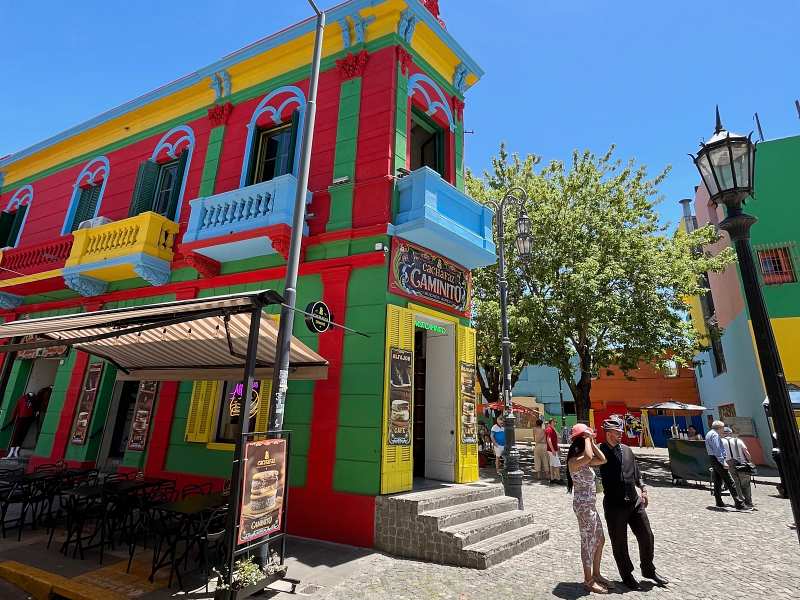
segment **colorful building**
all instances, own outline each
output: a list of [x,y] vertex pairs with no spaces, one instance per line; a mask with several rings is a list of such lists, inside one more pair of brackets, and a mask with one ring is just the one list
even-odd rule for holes
[[[800,187],[800,172],[794,167],[800,160],[800,136],[795,136],[758,143],[754,196],[747,204],[747,212],[759,218],[751,231],[751,243],[758,260],[760,281],[777,342],[787,382],[800,385],[800,285],[798,275],[800,233],[795,222],[793,196]],[[723,273],[708,273],[710,293],[693,300],[692,320],[700,332],[707,335],[718,327],[722,335],[709,335],[709,349],[697,357],[696,375],[702,404],[709,408],[706,419],[720,418],[735,425],[758,444],[756,451],[763,455],[762,461],[770,463],[771,437],[762,404],[766,394],[762,381],[748,312],[745,304],[738,267],[732,264]],[[724,207],[713,206],[703,185],[696,189],[694,203],[697,224],[717,224],[724,218]],[[730,244],[727,233],[721,232],[722,240],[706,249],[715,252]]]
[[[434,0],[346,0],[327,13],[297,307],[323,300],[336,321],[367,336],[346,333],[337,327],[318,335],[297,318],[293,334],[330,362],[326,381],[290,382],[284,424],[291,432],[289,531],[296,534],[367,546],[373,544],[375,496],[412,488],[414,476],[461,482],[477,480],[473,330],[469,328],[470,269],[495,262],[491,212],[464,194],[464,94],[483,73],[445,28]],[[281,291],[289,242],[313,39],[313,22],[309,19],[258,41],[214,63],[0,161],[0,316],[6,321],[267,288]],[[176,479],[179,485],[209,478],[219,487],[230,474],[238,381],[166,382],[147,386],[117,381],[115,367],[78,351],[23,354],[4,366],[11,372],[0,406],[0,447],[7,447],[15,427],[17,399],[52,387],[22,445],[31,466],[63,459],[72,464],[125,469]],[[253,426],[264,430],[267,402],[262,402]],[[269,382],[261,382],[261,396],[267,398]]]

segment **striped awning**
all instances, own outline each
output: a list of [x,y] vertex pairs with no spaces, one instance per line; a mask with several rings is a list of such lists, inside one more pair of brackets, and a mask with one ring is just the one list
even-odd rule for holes
[[[0,346],[0,352],[5,352],[52,346],[69,346],[107,360],[117,367],[119,380],[208,380],[241,379],[244,367],[252,312],[256,306],[280,305],[284,299],[275,291],[261,291],[199,299],[184,300],[133,307],[10,322],[0,326],[0,338],[11,338],[10,343]],[[290,365],[290,379],[324,379],[327,375],[327,361],[294,337],[291,342]],[[271,378],[275,360],[278,331],[278,316],[262,313],[257,351],[256,377]]]

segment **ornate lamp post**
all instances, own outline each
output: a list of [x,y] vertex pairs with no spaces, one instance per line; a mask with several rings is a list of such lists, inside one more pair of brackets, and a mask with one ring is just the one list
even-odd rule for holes
[[715,133],[707,143],[702,144],[696,156],[691,155],[713,202],[725,204],[727,217],[719,224],[729,235],[735,247],[764,381],[778,438],[785,478],[784,485],[788,493],[796,523],[800,524],[800,438],[795,421],[784,374],[773,331],[759,283],[750,242],[750,228],[758,219],[743,212],[742,207],[753,188],[756,146],[749,137],[724,130],[717,108]]
[[523,473],[520,468],[520,456],[515,444],[515,419],[512,402],[510,343],[508,328],[507,301],[507,282],[505,274],[504,230],[504,215],[508,204],[516,205],[518,210],[516,246],[517,254],[521,257],[529,257],[531,249],[530,221],[524,208],[528,196],[522,188],[511,188],[499,203],[491,200],[489,202],[495,210],[496,216],[498,247],[498,267],[502,337],[502,360],[503,382],[502,389],[504,405],[505,451],[505,459],[503,483],[506,495],[517,499],[519,508],[523,509],[522,488]]

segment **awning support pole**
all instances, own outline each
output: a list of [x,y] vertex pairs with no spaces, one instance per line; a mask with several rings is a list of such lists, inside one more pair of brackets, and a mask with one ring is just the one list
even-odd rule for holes
[[235,551],[237,546],[238,518],[241,503],[242,473],[243,438],[250,431],[250,412],[252,404],[252,394],[258,347],[262,307],[260,303],[251,311],[247,351],[243,376],[242,404],[239,417],[241,428],[241,435],[236,435],[236,440],[232,465],[229,509],[230,523],[227,532],[228,571],[226,576],[228,585],[232,583],[235,558]]
[[[7,353],[0,372],[0,405],[5,395],[5,394],[17,354],[16,350]],[[16,344],[20,342],[20,337],[15,337],[10,340],[10,344]],[[0,423],[1,427],[4,423]]]

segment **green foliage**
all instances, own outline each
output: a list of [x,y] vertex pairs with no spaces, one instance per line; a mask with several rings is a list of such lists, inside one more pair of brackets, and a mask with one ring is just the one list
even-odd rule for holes
[[[661,225],[654,207],[658,204],[657,189],[667,170],[649,179],[645,167],[613,159],[613,147],[603,156],[574,152],[569,168],[556,160],[535,172],[539,157],[509,155],[501,144],[499,155],[492,159],[492,171],[479,178],[467,172],[467,193],[480,202],[499,201],[507,190],[519,186],[527,192],[525,209],[531,221],[532,253],[528,260],[520,260],[514,246],[518,208],[512,203],[506,204],[505,237],[513,372],[516,378],[526,363],[557,366],[576,399],[579,420],[589,418],[591,376],[609,365],[618,365],[624,370],[635,369],[640,361],[659,364],[671,356],[680,364],[689,364],[701,344],[696,333],[685,317],[688,312],[687,298],[702,294],[701,273],[721,270],[734,259],[730,248],[714,256],[696,251],[718,238],[713,226],[705,226],[693,232],[672,234],[667,226]],[[478,360],[486,373],[486,396],[494,401],[499,387],[500,346],[497,269],[495,265],[474,272],[474,318],[478,333]]]

